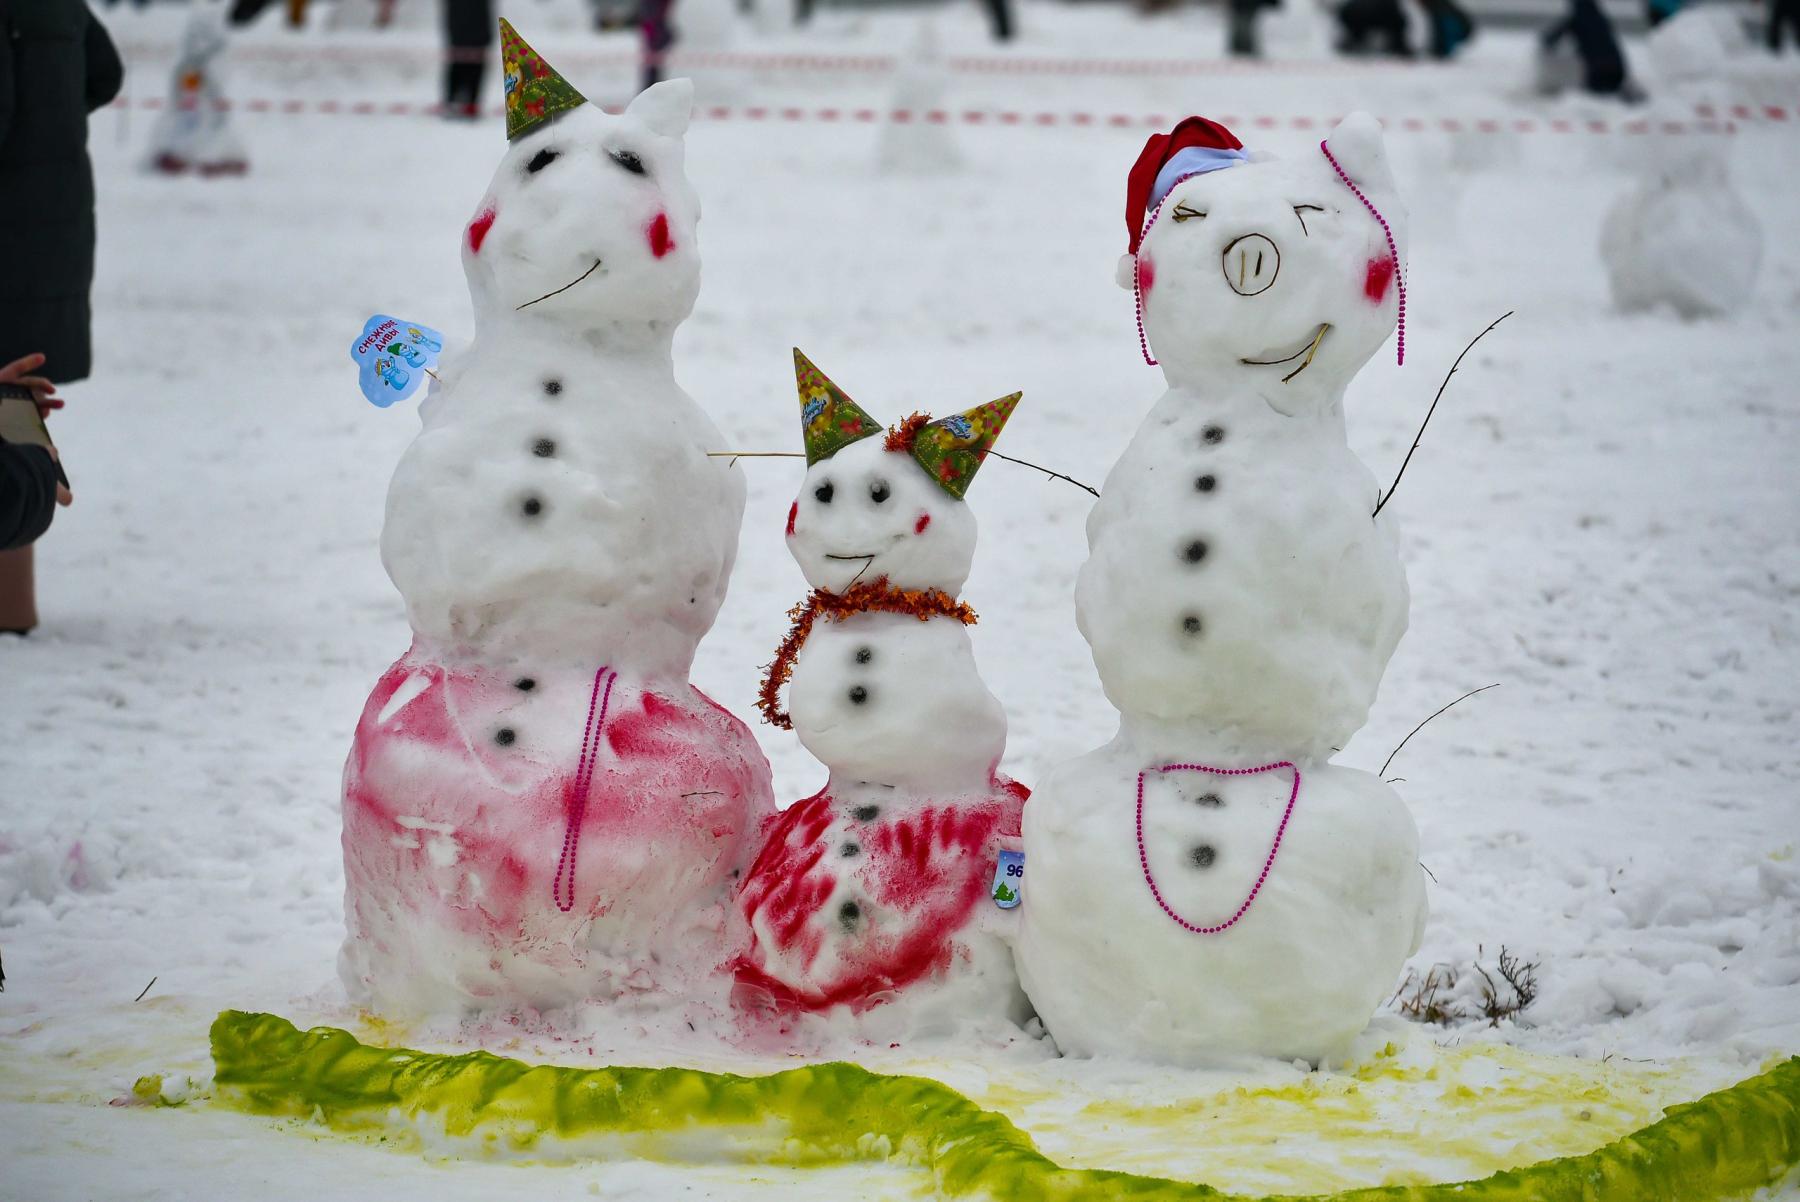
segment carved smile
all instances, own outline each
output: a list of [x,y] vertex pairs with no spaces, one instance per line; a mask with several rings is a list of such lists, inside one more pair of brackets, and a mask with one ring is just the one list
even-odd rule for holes
[[1286,357],[1257,360],[1244,358],[1239,360],[1243,365],[1262,366],[1275,366],[1289,363],[1304,356],[1303,361],[1289,373],[1282,377],[1283,384],[1290,381],[1311,364],[1323,339],[1331,327],[1328,323],[1321,323],[1308,343]]
[[582,282],[600,268],[601,260],[596,258],[594,264],[574,280],[550,292],[516,307],[516,312],[551,298],[574,287]]

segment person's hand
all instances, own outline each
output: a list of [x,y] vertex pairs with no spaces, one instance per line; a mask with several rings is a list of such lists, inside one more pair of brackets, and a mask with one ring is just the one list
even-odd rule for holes
[[[72,505],[72,494],[68,487],[59,480],[56,485],[56,502],[59,506],[66,507]],[[54,461],[60,463],[60,456],[57,448],[52,445],[46,449]]]
[[29,374],[42,367],[46,360],[45,354],[35,353],[16,360],[0,368],[0,383],[12,383],[22,385],[30,390],[41,416],[46,416],[52,411],[64,407],[64,401],[55,398],[55,385],[45,377]]

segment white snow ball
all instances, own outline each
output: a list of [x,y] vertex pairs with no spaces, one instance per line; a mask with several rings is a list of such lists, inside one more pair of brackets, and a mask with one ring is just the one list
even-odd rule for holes
[[[1399,283],[1383,226],[1343,181],[1322,152],[1315,150],[1286,161],[1266,158],[1188,178],[1170,190],[1140,247],[1138,270],[1146,337],[1172,386],[1216,387],[1222,374],[1279,382],[1292,373],[1295,383],[1270,402],[1292,410],[1323,407],[1386,339],[1397,321]],[[1365,115],[1348,117],[1327,139],[1334,158],[1381,214],[1404,257],[1405,214],[1397,197],[1378,126]]]
[[1603,222],[1599,247],[1616,307],[1627,312],[1666,306],[1685,319],[1727,314],[1744,306],[1751,296],[1762,257],[1763,234],[1755,215],[1731,183],[1723,149],[1697,146],[1691,155],[1656,169],[1614,202]]
[[692,83],[686,79],[665,81],[640,94],[616,117],[588,103],[511,142],[465,233],[463,256],[479,325],[516,313],[593,330],[609,322],[674,324],[689,315],[698,292],[700,265],[696,233],[701,204],[684,173],[683,139],[692,103]]
[[908,452],[886,450],[884,437],[877,435],[848,445],[808,469],[794,508],[788,546],[810,585],[836,593],[885,577],[895,586],[910,589],[936,589],[955,596],[970,572],[978,524],[966,503],[948,494]]

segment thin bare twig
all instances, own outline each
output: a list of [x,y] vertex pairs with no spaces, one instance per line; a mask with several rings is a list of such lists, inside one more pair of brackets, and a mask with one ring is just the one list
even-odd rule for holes
[[1394,750],[1383,764],[1377,775],[1384,773],[1392,761],[1410,740],[1415,735],[1428,723],[1462,701],[1479,693],[1498,686],[1499,681],[1467,692],[1430,715],[1410,732]]
[[1415,438],[1392,483],[1384,495],[1380,496],[1371,517],[1378,516],[1382,509],[1391,499],[1414,453],[1418,449],[1426,428],[1440,401],[1450,379],[1456,372],[1467,353],[1484,337],[1515,312],[1509,310],[1472,339],[1458,356],[1441,383]]
[[1098,498],[1100,494],[1096,489],[1069,476],[1034,463],[989,450],[985,454],[1042,472],[1050,477],[1066,481]]
[[151,980],[134,1000],[134,1003],[143,999],[155,984],[158,978],[157,976],[153,976]]
[[790,457],[799,458],[804,457],[804,452],[752,452],[732,451],[706,452],[707,457],[728,457],[734,459],[748,457]]

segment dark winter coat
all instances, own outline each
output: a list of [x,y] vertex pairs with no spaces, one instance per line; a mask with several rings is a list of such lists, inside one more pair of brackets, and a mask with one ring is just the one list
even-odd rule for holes
[[0,281],[0,364],[37,351],[47,356],[43,374],[58,383],[81,379],[90,373],[89,292],[93,274],[95,236],[93,179],[86,148],[88,112],[111,101],[122,85],[122,64],[107,33],[81,0],[0,0]]
[[0,550],[10,550],[32,543],[47,530],[54,515],[58,475],[55,463],[43,447],[0,442]]
[[473,48],[489,46],[497,34],[497,23],[494,17],[492,0],[447,0],[444,11],[448,43],[455,47]]

